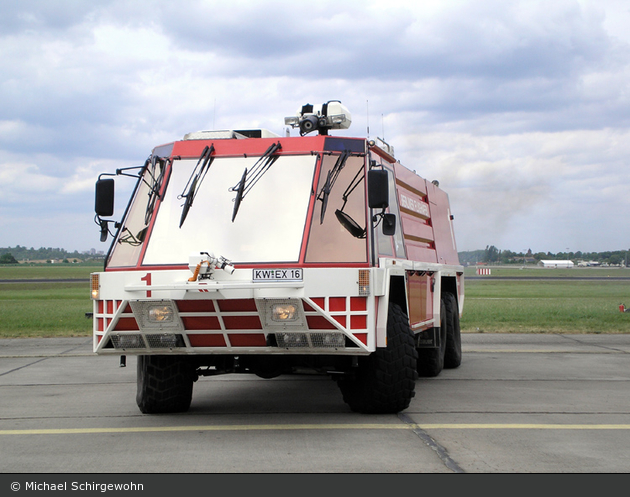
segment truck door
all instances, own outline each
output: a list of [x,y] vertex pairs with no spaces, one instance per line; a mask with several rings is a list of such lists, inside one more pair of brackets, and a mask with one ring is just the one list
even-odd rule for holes
[[403,234],[400,219],[400,215],[398,201],[398,197],[396,191],[395,177],[393,169],[386,164],[382,164],[383,168],[387,171],[388,175],[389,191],[389,206],[386,211],[396,215],[396,230],[394,236],[388,236],[384,235],[380,226],[375,230],[376,242],[376,249],[379,256],[386,256],[406,259],[405,249],[403,239]]

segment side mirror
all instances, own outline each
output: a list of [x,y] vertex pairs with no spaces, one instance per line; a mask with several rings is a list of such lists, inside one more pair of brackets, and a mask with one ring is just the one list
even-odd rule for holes
[[96,183],[95,194],[95,212],[100,217],[108,217],[113,215],[114,211],[114,179],[98,179]]
[[356,221],[346,213],[338,209],[337,209],[335,213],[336,216],[341,225],[355,237],[361,239],[366,238],[366,230],[360,227]]
[[388,207],[389,203],[389,183],[387,170],[383,169],[373,169],[368,172],[368,204],[371,209],[384,209]]
[[368,204],[371,209],[381,209],[380,213],[374,215],[373,222],[377,222],[379,217],[381,218],[383,223],[382,230],[384,235],[389,236],[394,236],[396,229],[396,214],[385,213],[385,209],[389,206],[389,179],[387,170],[383,169],[373,169],[368,172]]
[[386,213],[383,216],[383,224],[382,231],[383,229],[383,234],[387,236],[391,236],[395,235],[396,229],[396,214]]

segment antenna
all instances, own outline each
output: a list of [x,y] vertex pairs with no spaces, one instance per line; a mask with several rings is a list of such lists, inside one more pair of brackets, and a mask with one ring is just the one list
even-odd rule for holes
[[384,123],[384,116],[383,114],[381,115],[382,119],[382,136],[384,142],[385,140]]
[[366,100],[366,104],[367,122],[367,139],[369,140],[370,131],[369,126],[369,100]]

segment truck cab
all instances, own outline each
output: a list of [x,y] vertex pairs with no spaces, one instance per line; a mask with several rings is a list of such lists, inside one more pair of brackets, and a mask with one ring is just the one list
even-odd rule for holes
[[[353,411],[369,413],[399,412],[407,408],[414,395],[417,376],[435,376],[444,368],[461,365],[460,317],[463,307],[464,286],[463,269],[458,260],[448,196],[437,185],[418,176],[395,159],[393,148],[383,141],[329,135],[331,130],[349,128],[352,116],[339,101],[331,101],[320,106],[306,105],[284,123],[299,130],[299,136],[280,136],[266,130],[228,130],[192,132],[180,139],[154,148],[142,166],[101,175],[97,181],[95,209],[102,241],[113,238],[102,272],[92,274],[91,288],[94,310],[94,351],[100,355],[138,356],[137,404],[143,413],[183,412],[191,405],[193,384],[199,377],[230,373],[251,373],[266,378],[308,370],[330,375],[339,384],[344,400]],[[134,178],[135,187],[121,220],[113,220],[115,181]]]

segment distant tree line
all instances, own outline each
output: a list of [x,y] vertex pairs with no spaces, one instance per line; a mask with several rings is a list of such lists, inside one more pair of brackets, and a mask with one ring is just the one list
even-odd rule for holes
[[12,255],[11,253],[6,253],[1,255],[0,256],[0,264],[17,264],[18,262]]
[[38,249],[25,247],[17,245],[13,247],[0,248],[0,264],[6,264],[17,263],[23,261],[39,261],[66,260],[70,262],[82,261],[93,256],[86,253],[81,253],[77,251],[69,252],[60,248],[42,247]]
[[[536,263],[542,260],[550,260],[595,261],[601,264],[618,265],[627,264],[630,251],[623,250],[599,252],[561,252],[557,253],[545,252],[532,253],[531,249],[524,253],[519,253],[508,250],[501,250],[491,244],[482,250],[467,251],[459,252],[460,263],[466,265],[473,265],[479,263],[515,264]],[[80,261],[95,257],[91,254],[77,251],[70,252],[60,248],[42,247],[38,249],[17,245],[13,247],[0,248],[0,264],[14,264],[20,261],[39,260],[65,260],[72,262],[76,260]]]
[[508,250],[501,250],[491,244],[483,250],[467,251],[459,252],[460,263],[466,265],[473,265],[477,263],[517,264],[536,263],[542,260],[570,260],[575,262],[580,261],[595,261],[601,264],[618,265],[627,265],[630,250],[625,250],[598,252],[584,252],[580,251],[572,252],[560,252],[556,253],[546,252],[541,252],[533,253],[530,248],[526,253],[521,252],[519,253]]

